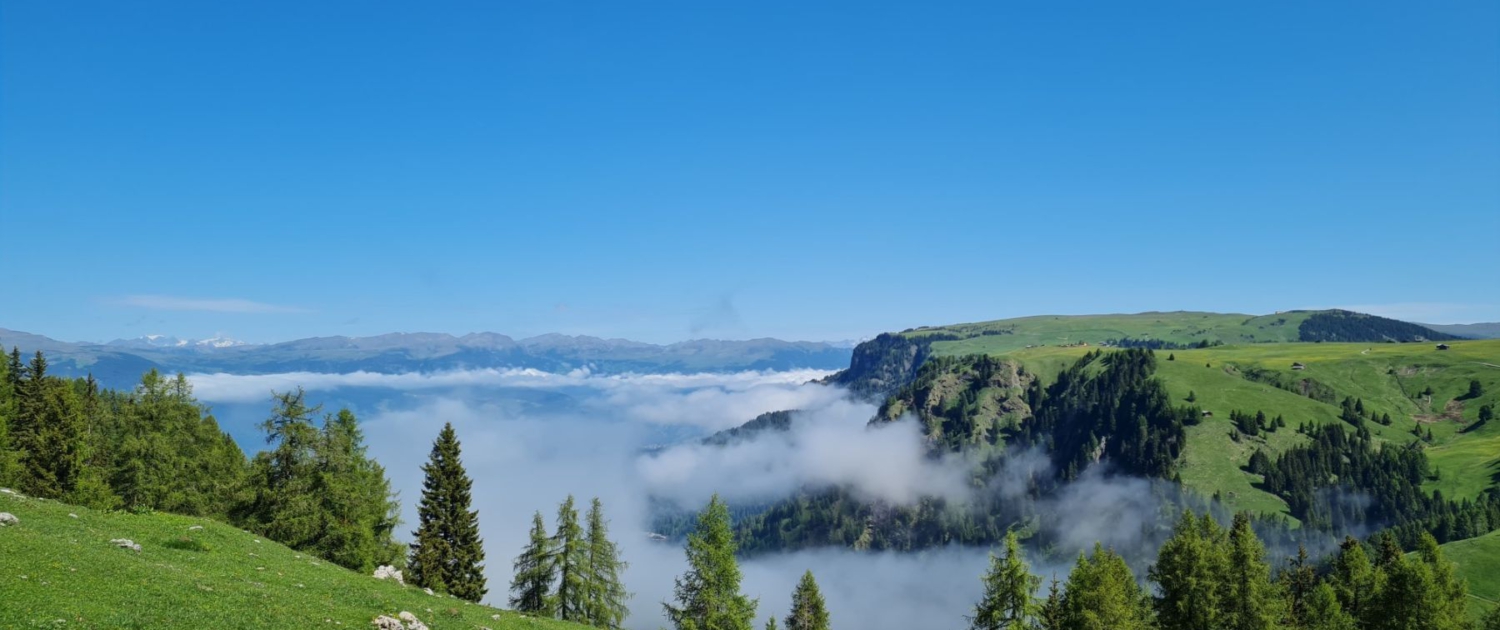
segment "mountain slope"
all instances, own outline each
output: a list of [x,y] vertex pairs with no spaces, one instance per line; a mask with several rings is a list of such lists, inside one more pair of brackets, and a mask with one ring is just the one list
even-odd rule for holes
[[[176,515],[99,512],[49,501],[0,492],[0,510],[19,517],[19,524],[0,526],[0,627],[171,628],[293,628],[326,627],[367,628],[375,616],[409,611],[433,629],[564,629],[584,626],[533,618],[445,597],[430,596],[420,590],[348,571],[218,522]],[[122,537],[141,545],[140,553],[118,547],[108,541]],[[504,585],[490,584],[492,600],[503,598]]]

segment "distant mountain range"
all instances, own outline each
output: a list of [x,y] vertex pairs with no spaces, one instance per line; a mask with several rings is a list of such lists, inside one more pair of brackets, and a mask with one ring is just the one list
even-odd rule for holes
[[1436,331],[1461,337],[1477,339],[1491,339],[1500,338],[1500,322],[1494,323],[1452,324],[1418,324],[1425,327]]
[[221,337],[198,341],[158,335],[105,343],[65,342],[34,334],[0,328],[0,346],[17,347],[24,353],[45,352],[54,371],[65,376],[91,373],[106,385],[128,387],[152,367],[166,371],[256,374],[299,371],[336,373],[362,371],[386,373],[425,372],[473,368],[531,368],[560,373],[583,367],[601,373],[723,372],[749,370],[840,369],[848,366],[852,348],[846,343],[792,342],[769,338],[738,341],[695,340],[663,345],[626,340],[551,334],[517,340],[498,333],[475,333],[459,336],[441,333],[395,333],[369,337],[318,337],[273,344],[249,344]]

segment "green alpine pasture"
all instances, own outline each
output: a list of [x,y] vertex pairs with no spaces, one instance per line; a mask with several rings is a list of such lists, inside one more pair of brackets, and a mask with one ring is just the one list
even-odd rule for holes
[[1469,609],[1471,616],[1478,617],[1487,611],[1500,605],[1500,530],[1480,537],[1448,543],[1442,546],[1445,556],[1457,565],[1459,574],[1467,580],[1469,589]]
[[[1464,432],[1477,422],[1480,407],[1488,404],[1500,409],[1500,340],[1447,341],[1448,350],[1439,350],[1436,343],[1295,343],[1299,312],[1257,317],[1200,313],[1038,317],[910,330],[905,335],[948,333],[980,336],[931,344],[935,357],[982,353],[1011,358],[1046,380],[1107,340],[1152,338],[1183,344],[1226,339],[1235,334],[1258,341],[1182,350],[1158,350],[1158,374],[1174,397],[1185,405],[1191,393],[1194,404],[1213,415],[1189,430],[1181,475],[1185,485],[1207,494],[1218,494],[1230,507],[1265,513],[1286,513],[1284,501],[1255,487],[1260,478],[1241,470],[1256,449],[1264,449],[1273,455],[1308,439],[1295,431],[1300,424],[1339,422],[1340,402],[1345,396],[1361,400],[1367,410],[1392,416],[1392,425],[1367,424],[1372,433],[1388,442],[1406,444],[1418,439],[1413,429],[1433,432],[1427,452],[1440,477],[1428,484],[1451,498],[1474,497],[1500,481],[1500,421]],[[1288,428],[1233,440],[1229,415],[1234,410],[1284,416]],[[1481,397],[1465,399],[1471,380],[1483,384]],[[1005,334],[981,334],[985,330],[1013,330]],[[1304,394],[1322,392],[1322,401]],[[1313,386],[1302,390],[1304,380]]]
[[[478,629],[583,628],[575,624],[532,618],[448,597],[428,595],[422,590],[356,573],[213,520],[160,513],[102,512],[46,500],[0,492],[0,511],[15,515],[20,523],[0,527],[0,628],[137,628],[148,629],[259,628],[369,628],[375,616],[411,612],[432,629]],[[129,539],[142,547],[138,552],[111,544],[111,539]]]

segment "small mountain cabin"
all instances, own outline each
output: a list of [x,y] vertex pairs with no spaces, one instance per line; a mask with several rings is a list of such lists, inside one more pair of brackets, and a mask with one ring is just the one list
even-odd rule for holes
[[1436,347],[1437,350],[1447,350],[1451,347],[1447,344],[1437,344]]
[[1300,371],[1305,369],[1305,365],[1299,362],[1294,362],[1291,367],[1292,370]]

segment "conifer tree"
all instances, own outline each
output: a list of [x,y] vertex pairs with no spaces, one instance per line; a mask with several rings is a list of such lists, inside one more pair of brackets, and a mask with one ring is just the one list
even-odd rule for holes
[[399,507],[382,466],[369,457],[355,415],[347,409],[343,409],[326,419],[317,449],[316,475],[312,489],[321,501],[322,522],[317,541],[309,550],[339,565],[366,572],[378,566],[394,563],[401,554],[401,548],[392,538],[399,521]]
[[[308,406],[303,389],[299,388],[294,391],[273,394],[274,405],[271,416],[259,425],[272,449],[257,454],[252,466],[252,484],[255,494],[245,516],[241,520],[263,535],[295,549],[307,549],[316,543],[322,524],[321,501],[315,492],[316,454],[319,432],[312,421],[321,406]],[[149,475],[141,483],[145,493],[162,483],[156,475]],[[150,448],[166,449],[165,443],[161,442]],[[166,396],[164,389],[151,395]],[[142,462],[137,468],[146,468]]]
[[688,571],[675,580],[674,595],[677,604],[664,603],[665,614],[677,630],[750,630],[757,602],[740,594],[741,574],[735,558],[736,547],[727,506],[715,495],[698,517],[695,531],[689,534],[686,549]]
[[1060,582],[1054,577],[1050,584],[1048,596],[1044,599],[1039,607],[1037,617],[1037,630],[1062,630],[1065,626],[1065,616],[1062,604],[1063,593],[1060,587]]
[[1338,597],[1333,586],[1325,582],[1313,588],[1306,600],[1304,622],[1300,627],[1310,630],[1354,630],[1358,627],[1354,618],[1340,606]]
[[1282,614],[1281,601],[1275,585],[1271,582],[1263,545],[1251,528],[1249,513],[1236,513],[1229,535],[1228,566],[1225,582],[1226,588],[1223,613],[1223,626],[1229,630],[1269,630],[1278,627]]
[[472,484],[462,464],[460,444],[450,422],[446,424],[433,444],[428,463],[423,466],[424,475],[423,492],[418,511],[419,521],[408,565],[409,581],[415,585],[449,593],[455,597],[470,601],[479,601],[487,591],[482,563],[484,555],[478,527],[477,512],[470,510]]
[[1500,606],[1497,606],[1484,615],[1478,625],[1478,630],[1500,630]]
[[559,581],[553,603],[557,618],[567,621],[587,622],[589,614],[589,546],[579,522],[574,497],[569,495],[559,507],[553,540],[553,563]]
[[1190,511],[1185,511],[1175,526],[1173,534],[1160,549],[1156,564],[1149,569],[1148,577],[1158,585],[1159,595],[1152,600],[1161,630],[1188,630],[1217,627],[1219,622],[1220,602],[1227,559],[1224,552],[1224,534],[1210,515],[1205,514],[1201,521]]
[[1019,540],[1015,531],[1009,531],[1004,540],[1004,550],[1001,557],[991,553],[989,570],[983,578],[984,590],[982,599],[975,607],[970,627],[975,630],[1024,630],[1031,627],[1037,611],[1034,595],[1041,579],[1031,574],[1029,567],[1022,556]]
[[551,588],[556,578],[552,556],[552,541],[547,535],[541,512],[535,512],[528,545],[514,561],[514,575],[511,587],[510,606],[518,612],[544,617],[553,617]]
[[587,623],[596,627],[614,630],[619,628],[629,613],[626,603],[630,595],[624,588],[620,574],[629,565],[619,559],[617,544],[609,539],[601,501],[597,497],[592,500],[587,519],[587,543],[588,555],[586,573],[587,586],[586,593]]
[[765,630],[778,630],[777,620],[778,619],[774,616],[769,617],[765,626]]
[[1374,569],[1361,543],[1352,537],[1347,537],[1341,545],[1341,549],[1333,562],[1329,582],[1335,593],[1341,608],[1364,627],[1367,627],[1374,613],[1374,598],[1377,587],[1377,580]]
[[1149,630],[1152,626],[1149,604],[1126,563],[1120,556],[1096,543],[1093,552],[1087,556],[1080,554],[1062,595],[1063,627],[1067,630]]
[[1286,608],[1287,620],[1293,628],[1305,628],[1308,624],[1310,600],[1313,591],[1318,584],[1316,570],[1310,560],[1304,545],[1299,544],[1297,555],[1289,560],[1289,567],[1279,576],[1282,589],[1286,596]]
[[829,618],[824,601],[811,571],[809,570],[804,573],[792,596],[791,608],[785,619],[787,630],[829,630]]

